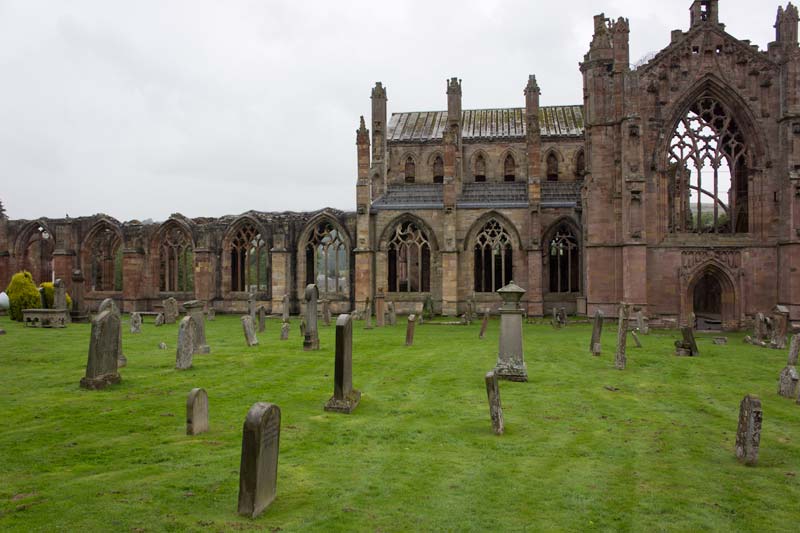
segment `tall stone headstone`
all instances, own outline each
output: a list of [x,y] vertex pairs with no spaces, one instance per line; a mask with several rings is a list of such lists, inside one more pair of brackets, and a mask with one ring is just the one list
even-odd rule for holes
[[179,326],[176,356],[176,369],[185,370],[191,368],[195,351],[197,329],[192,316],[188,315],[181,319]]
[[53,285],[54,289],[54,300],[53,309],[67,309],[66,291],[66,287],[63,281],[59,278],[60,279],[56,279]]
[[325,326],[331,326],[331,320],[330,299],[324,299],[319,301],[322,309],[322,321]]
[[394,301],[387,302],[387,306],[388,322],[390,326],[395,326],[397,323],[397,318]]
[[248,315],[250,316],[255,324],[256,318],[257,308],[255,294],[249,292],[247,302]]
[[778,392],[781,396],[793,399],[797,398],[800,393],[800,375],[797,370],[798,354],[800,351],[800,334],[796,334],[792,338],[790,345],[789,354],[786,367],[781,372],[779,376],[779,383]]
[[560,327],[560,323],[558,319],[558,312],[556,307],[552,307],[551,312],[551,324],[553,328],[557,329]]
[[258,516],[274,501],[276,490],[281,414],[279,406],[270,403],[258,402],[251,407],[247,414],[243,429],[238,502],[238,513],[253,518]]
[[301,338],[305,339],[306,323],[305,318],[304,316],[300,318],[299,329],[300,334]]
[[512,281],[507,285],[501,288],[497,292],[503,300],[503,304],[500,310],[500,337],[497,363],[494,371],[498,378],[513,381],[527,382],[527,370],[523,355],[522,324],[523,312],[519,304],[521,298],[526,292]]
[[257,314],[258,316],[258,332],[264,332],[266,327],[266,308],[263,306],[259,306]]
[[376,325],[378,327],[385,327],[385,296],[383,290],[379,290],[376,296],[375,301]]
[[290,302],[289,295],[285,294],[282,299],[282,322],[288,322],[290,318]]
[[487,392],[490,414],[493,430],[496,435],[502,435],[504,431],[504,422],[500,396],[498,379],[494,371],[489,371],[485,377],[485,383]]
[[677,341],[675,342],[676,350],[676,355],[683,356],[698,356],[700,355],[694,335],[694,329],[690,326],[681,326],[682,340]]
[[304,296],[306,304],[304,338],[303,347],[304,351],[319,350],[319,342],[317,322],[317,312],[318,290],[316,284],[310,284],[306,287]]
[[627,360],[626,353],[627,334],[629,317],[629,305],[623,302],[619,306],[619,316],[617,342],[615,357],[615,368],[621,370],[625,369]]
[[130,334],[141,334],[142,318],[140,313],[136,312],[132,312],[130,315]]
[[422,315],[425,320],[432,320],[434,315],[434,310],[432,297],[428,294],[424,302]]
[[254,327],[253,320],[250,315],[241,315],[241,320],[246,341],[248,347],[256,346],[258,345],[258,341]]
[[208,397],[206,391],[202,388],[193,388],[188,395],[186,407],[186,435],[195,435],[207,432],[209,428]]
[[786,345],[789,320],[789,313],[788,308],[782,305],[776,305],[773,310],[772,319],[772,332],[770,340],[770,347],[778,349],[785,349]]
[[638,309],[636,313],[637,328],[641,334],[645,335],[649,335],[649,324],[648,319],[644,315],[643,309]]
[[207,343],[206,339],[205,330],[204,310],[205,303],[200,300],[193,300],[182,304],[186,310],[188,315],[192,317],[195,330],[195,334],[194,338],[195,344],[195,354],[206,354],[210,353],[210,347]]
[[741,462],[747,465],[756,465],[758,458],[762,420],[762,411],[760,399],[752,395],[748,395],[743,398],[740,404],[739,420],[737,429],[735,446],[737,459]]
[[557,314],[557,317],[559,324],[560,327],[566,327],[568,321],[566,311],[564,307],[560,307]]
[[280,340],[288,340],[289,337],[290,325],[288,321],[284,321],[281,325],[281,329]]
[[[121,314],[119,309],[111,298],[105,298],[98,307],[98,315],[104,311],[108,310],[115,314],[121,325]],[[117,367],[120,368],[127,366],[127,359],[123,353],[122,342],[122,330],[121,326],[118,330],[118,335],[116,351],[117,351]]]
[[416,318],[415,314],[410,314],[407,318],[407,326],[405,342],[405,346],[412,346],[414,341],[415,326]]
[[176,299],[172,297],[170,297],[162,301],[164,318],[166,324],[172,324],[176,322],[178,318],[179,314],[178,309],[178,303]]
[[105,309],[99,313],[92,319],[89,352],[85,375],[80,381],[80,387],[93,390],[102,389],[109,385],[119,383],[121,378],[118,372],[119,344],[121,329],[121,322],[119,314],[112,309]]
[[602,310],[598,308],[595,312],[594,317],[592,333],[590,343],[590,353],[595,356],[599,356],[602,350],[601,345],[601,339],[603,324],[604,314]]
[[634,341],[635,345],[637,348],[641,348],[642,346],[636,329],[629,330],[629,331]]
[[38,288],[40,304],[41,309],[46,309],[48,308],[48,304],[45,292],[44,287],[40,287]]
[[490,311],[486,310],[483,317],[479,334],[479,339],[481,339],[485,338],[486,331],[488,326],[489,318],[489,312]]
[[352,317],[346,313],[338,316],[336,323],[336,338],[334,380],[334,393],[324,407],[325,411],[341,412],[349,414],[356,408],[360,400],[361,392],[352,388]]
[[367,297],[364,307],[364,316],[365,324],[364,329],[373,329],[372,322],[372,308],[371,301],[369,297]]

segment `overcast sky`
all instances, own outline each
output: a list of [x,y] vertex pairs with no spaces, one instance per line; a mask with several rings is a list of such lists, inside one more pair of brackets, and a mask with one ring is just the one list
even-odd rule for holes
[[[667,45],[672,28],[688,29],[690,0],[522,0],[262,1],[73,0],[0,0],[0,197],[10,218],[81,216],[103,212],[122,220],[154,218],[161,221],[176,211],[191,217],[236,214],[247,211],[313,210],[328,206],[352,211],[355,207],[356,156],[355,132],[360,114],[369,122],[371,85],[380,79],[388,89],[389,112],[446,109],[445,78],[455,75],[463,79],[463,108],[524,106],[523,90],[529,73],[537,74],[544,105],[581,104],[582,85],[578,66],[592,36],[592,16],[603,11],[607,17],[628,17],[631,28],[631,61]],[[777,0],[720,0],[720,18],[729,33],[764,47],[773,39]]]

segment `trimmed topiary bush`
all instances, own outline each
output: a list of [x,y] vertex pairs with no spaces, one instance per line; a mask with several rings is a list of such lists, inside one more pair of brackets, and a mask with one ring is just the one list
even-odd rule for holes
[[9,315],[12,320],[22,321],[23,317],[22,312],[24,309],[41,308],[41,297],[30,273],[26,271],[22,271],[14,274],[6,290],[10,303]]
[[[43,282],[38,286],[44,289],[45,298],[47,303],[48,308],[52,309],[54,304],[54,286],[53,282]],[[66,297],[67,309],[72,309],[72,301],[69,293],[66,293]]]

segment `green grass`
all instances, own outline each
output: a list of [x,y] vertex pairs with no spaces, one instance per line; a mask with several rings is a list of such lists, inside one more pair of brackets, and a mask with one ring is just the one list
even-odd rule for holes
[[[495,365],[499,321],[491,321],[486,340],[478,340],[479,322],[469,326],[418,326],[414,347],[404,347],[405,325],[365,331],[360,321],[354,327],[354,386],[362,391],[362,401],[352,416],[325,412],[321,409],[332,393],[334,328],[321,326],[321,351],[303,352],[295,318],[290,341],[279,341],[279,322],[271,319],[258,347],[246,348],[238,316],[219,316],[206,327],[212,354],[196,356],[191,371],[174,371],[177,324],[155,328],[150,317],[139,335],[124,334],[124,350],[129,362],[120,385],[98,392],[79,389],[88,351],[89,325],[75,323],[64,330],[27,329],[0,316],[0,379],[0,531],[227,531],[231,530],[334,531],[796,531],[800,514],[800,405],[776,395],[777,377],[786,362],[786,352],[743,345],[742,334],[730,334],[728,346],[712,345],[709,336],[699,335],[700,358],[673,357],[675,332],[654,332],[642,338],[642,350],[629,345],[627,370],[613,368],[615,326],[606,324],[601,358],[588,354],[589,325],[573,325],[557,331],[544,324],[524,326],[529,383],[500,382],[507,434],[498,437],[492,434],[483,376]],[[249,408],[256,401],[276,402],[282,411],[277,500],[255,521],[236,515],[242,423]],[[749,392],[762,399],[764,419],[758,467],[746,467],[737,463],[733,450],[740,399]],[[185,436],[185,400],[192,387],[204,387],[209,394],[211,432],[197,437]]]

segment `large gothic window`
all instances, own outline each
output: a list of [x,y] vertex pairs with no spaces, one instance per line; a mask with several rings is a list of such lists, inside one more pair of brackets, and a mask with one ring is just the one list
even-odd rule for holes
[[494,292],[511,281],[513,269],[511,240],[508,234],[496,219],[490,219],[483,227],[477,236],[474,251],[474,292]]
[[548,251],[549,255],[549,270],[550,292],[555,293],[572,293],[580,291],[580,266],[578,240],[567,224],[560,224],[549,243]]
[[559,164],[557,156],[551,151],[546,158],[546,172],[548,181],[557,181],[559,176]]
[[443,183],[444,173],[444,167],[442,157],[437,155],[433,163],[433,183]]
[[231,242],[230,248],[231,266],[231,291],[255,292],[268,290],[269,279],[268,270],[268,251],[266,243],[262,236],[252,224],[246,223],[239,228]]
[[475,159],[474,168],[474,174],[475,182],[486,182],[486,164],[483,155],[479,154]]
[[338,230],[329,222],[321,222],[315,226],[309,237],[306,247],[306,284],[315,283],[319,289],[320,296],[324,298],[337,297],[345,297],[349,295],[349,282],[348,251]]
[[194,288],[194,254],[191,240],[184,230],[174,225],[170,225],[164,233],[160,245],[160,290],[164,292],[192,292]]
[[92,291],[122,291],[122,250],[121,241],[117,233],[107,227],[98,231],[92,239],[90,247],[90,285]]
[[515,177],[516,167],[514,159],[511,154],[508,154],[504,162],[504,181],[511,182],[515,181]]
[[748,180],[746,164],[746,141],[736,121],[728,109],[713,97],[703,96],[691,105],[687,113],[678,123],[671,139],[669,157],[669,182],[670,228],[671,232],[748,232]]
[[397,225],[388,245],[388,284],[390,292],[430,292],[430,258],[431,248],[427,237],[423,231],[412,222],[408,221]]
[[407,183],[415,183],[415,164],[412,158],[409,156],[406,160],[404,169],[405,181]]

